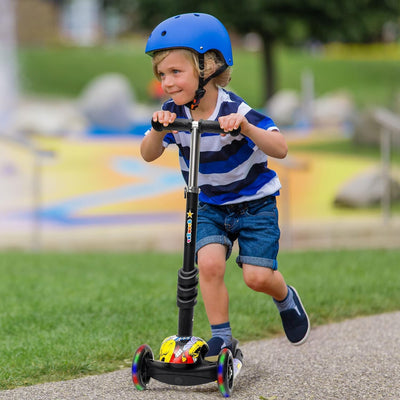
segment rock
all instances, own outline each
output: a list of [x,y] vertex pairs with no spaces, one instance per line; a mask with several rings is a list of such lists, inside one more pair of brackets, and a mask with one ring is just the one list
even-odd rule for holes
[[92,80],[87,86],[82,93],[79,102],[80,108],[88,120],[89,124],[103,128],[121,130],[128,129],[133,124],[132,109],[134,98],[133,93],[128,80],[123,75],[111,73],[102,75]]
[[274,95],[268,102],[266,107],[267,113],[274,121],[278,126],[283,126],[294,125],[301,106],[301,102],[299,96],[296,91],[290,90],[281,90]]
[[355,106],[351,96],[344,92],[337,92],[320,97],[314,101],[312,115],[313,113],[313,121],[315,125],[323,126],[324,125],[339,125],[353,121],[355,113]]
[[[373,117],[378,108],[368,108],[362,113],[358,117],[355,124],[354,129],[353,141],[357,144],[376,146],[380,146],[380,136],[381,128],[377,121]],[[391,134],[391,145],[396,148],[400,148],[400,134]]]
[[[358,208],[367,207],[379,204],[382,199],[384,192],[384,182],[383,173],[380,168],[376,167],[374,169],[362,172],[345,183],[339,190],[333,203],[338,206],[351,207]],[[390,178],[391,192],[391,200],[394,201],[400,200],[400,184],[392,177]]]
[[368,108],[358,116],[355,123],[354,130],[353,139],[354,143],[359,144],[366,145],[379,146],[380,140],[380,128],[378,124],[373,117],[374,112],[374,108]]
[[304,125],[304,123],[312,124],[315,126],[338,126],[346,123],[353,122],[356,110],[351,96],[344,92],[331,93],[310,101],[308,107],[301,99],[297,92],[292,90],[281,90],[268,101],[266,108],[267,113],[279,126]]
[[15,124],[15,131],[27,135],[62,136],[81,134],[86,130],[86,121],[76,106],[75,102],[60,99],[26,98],[19,103],[16,113]]

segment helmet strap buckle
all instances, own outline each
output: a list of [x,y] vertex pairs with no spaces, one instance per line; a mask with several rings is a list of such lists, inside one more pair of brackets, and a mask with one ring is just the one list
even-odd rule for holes
[[206,90],[204,88],[210,80],[224,72],[228,67],[226,63],[218,68],[215,72],[205,79],[204,78],[204,54],[200,53],[198,56],[199,62],[199,67],[200,73],[199,80],[199,84],[198,88],[195,93],[194,99],[190,102],[186,104],[191,110],[195,110],[198,106],[201,99],[205,94]]

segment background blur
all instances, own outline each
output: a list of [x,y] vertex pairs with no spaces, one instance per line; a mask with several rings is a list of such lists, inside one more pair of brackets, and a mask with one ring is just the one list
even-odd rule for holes
[[142,0],[0,0],[0,248],[45,250],[178,250],[182,248],[185,201],[176,151],[169,149],[160,160],[147,165],[140,157],[139,146],[153,111],[159,108],[164,96],[153,79],[150,58],[143,53],[147,37],[156,24],[173,15],[194,11],[211,13],[219,18],[229,30],[234,48],[234,68],[230,87],[253,107],[261,110],[273,118],[287,138],[290,154],[284,161],[270,160],[271,167],[277,170],[283,185],[279,202],[283,248],[400,247],[400,3],[396,1],[336,1],[334,6],[323,1],[248,1],[246,13],[240,12],[225,0],[197,2]]

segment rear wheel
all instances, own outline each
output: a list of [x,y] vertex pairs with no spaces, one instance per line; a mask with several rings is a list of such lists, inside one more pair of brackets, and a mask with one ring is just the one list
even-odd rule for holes
[[137,390],[142,390],[146,389],[146,387],[150,380],[147,361],[149,360],[153,360],[153,353],[150,347],[146,344],[141,346],[137,349],[133,358],[132,369],[132,379],[135,386]]
[[217,367],[218,375],[217,380],[220,393],[225,397],[230,397],[233,389],[234,379],[234,367],[233,358],[232,354],[230,350],[226,348],[221,350],[218,358]]

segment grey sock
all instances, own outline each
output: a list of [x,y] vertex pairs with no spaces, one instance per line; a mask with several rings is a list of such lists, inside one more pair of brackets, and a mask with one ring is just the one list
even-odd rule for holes
[[218,337],[222,338],[225,343],[226,346],[229,346],[232,342],[232,333],[229,321],[228,322],[221,324],[215,325],[211,325],[212,336],[214,337]]
[[281,301],[277,301],[276,299],[273,299],[279,311],[280,312],[285,311],[291,309],[295,309],[296,307],[293,296],[293,292],[289,286],[288,287],[288,293],[285,299]]

